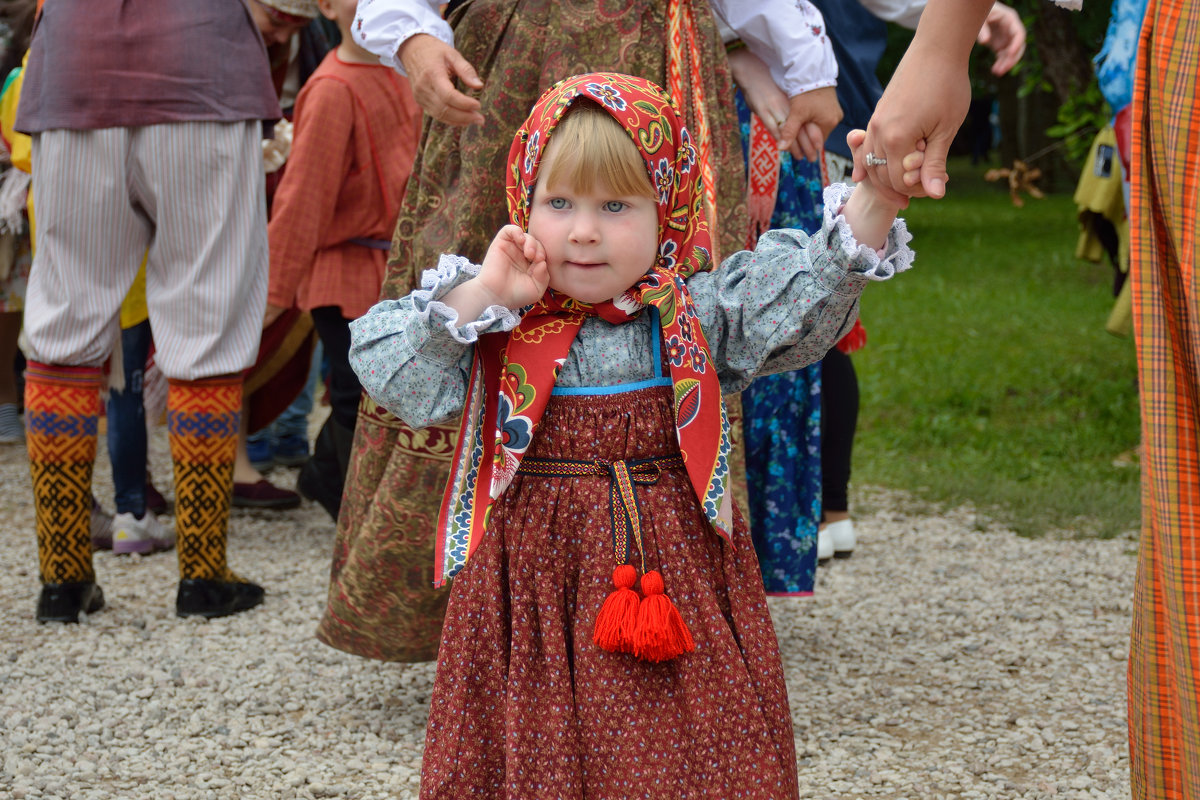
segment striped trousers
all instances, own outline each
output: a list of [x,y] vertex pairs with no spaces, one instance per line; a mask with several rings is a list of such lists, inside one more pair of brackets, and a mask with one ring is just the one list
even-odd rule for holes
[[49,130],[33,136],[34,262],[26,296],[25,328],[35,362],[71,366],[98,366],[106,359],[118,335],[120,304],[137,274],[143,255],[147,255],[146,294],[158,365],[170,379],[192,380],[237,373],[250,366],[256,358],[266,300],[268,258],[260,122],[192,122],[81,131]]
[[1150,0],[1141,37],[1133,107],[1131,214],[1133,302],[1143,429],[1143,522],[1136,580],[1128,684],[1128,707],[1133,797],[1137,800],[1200,800],[1200,393],[1200,284],[1196,271],[1200,247],[1200,12],[1194,0]]

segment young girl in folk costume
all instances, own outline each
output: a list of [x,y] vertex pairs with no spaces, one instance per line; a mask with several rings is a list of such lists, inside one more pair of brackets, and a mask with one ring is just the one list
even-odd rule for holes
[[720,393],[742,390],[757,374],[797,367],[820,358],[853,323],[863,286],[909,266],[908,233],[870,186],[830,188],[824,229],[811,238],[797,231],[769,231],[753,252],[736,253],[715,269],[692,139],[665,93],[647,81],[609,72],[569,78],[545,93],[514,140],[507,165],[510,224],[499,231],[480,266],[449,254],[423,276],[423,288],[399,300],[382,302],[353,324],[352,361],[370,395],[415,428],[463,414],[463,429],[440,523],[438,581],[455,575],[442,641],[423,764],[421,798],[786,798],[798,795],[793,737],[781,664],[752,544],[728,492],[728,432]]

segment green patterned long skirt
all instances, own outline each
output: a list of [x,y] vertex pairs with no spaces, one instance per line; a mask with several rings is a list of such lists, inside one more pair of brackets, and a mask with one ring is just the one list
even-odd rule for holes
[[[418,155],[397,224],[382,297],[402,297],[418,285],[421,271],[436,266],[440,253],[456,253],[479,262],[496,231],[507,222],[503,183],[511,138],[540,94],[555,82],[577,73],[606,70],[634,74],[666,86],[666,1],[653,0],[469,0],[450,18],[459,51],[479,72],[485,87],[478,93],[486,123],[463,129],[425,118]],[[433,589],[433,546],[436,520],[454,446],[456,425],[413,431],[365,397],[359,415],[334,552],[327,609],[316,634],[326,644],[358,655],[390,661],[422,661],[436,658],[448,589]],[[685,69],[684,80],[701,84],[712,131],[721,253],[739,250],[746,231],[744,164],[727,61],[707,3],[692,1],[701,74]],[[734,459],[735,489],[744,508],[744,460]],[[734,398],[728,411],[740,441],[740,405]],[[694,108],[684,107],[689,128],[696,130]]]

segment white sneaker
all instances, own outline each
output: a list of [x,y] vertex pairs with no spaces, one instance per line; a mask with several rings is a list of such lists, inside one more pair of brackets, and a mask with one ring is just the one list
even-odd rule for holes
[[817,547],[817,558],[819,564],[827,561],[835,555],[833,540],[827,528],[822,528],[818,530]]
[[845,558],[851,555],[856,545],[856,538],[852,520],[848,518],[827,525],[825,531],[830,537],[834,557]]
[[153,513],[147,512],[143,518],[139,520],[131,513],[118,513],[113,520],[113,539],[112,550],[114,554],[119,555],[136,553],[145,554],[172,548],[176,542],[173,528],[169,529],[164,527]]

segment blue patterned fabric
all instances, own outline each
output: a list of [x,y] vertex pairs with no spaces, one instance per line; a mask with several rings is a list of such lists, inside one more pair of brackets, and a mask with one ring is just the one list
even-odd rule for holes
[[[816,567],[816,539],[821,510],[820,393],[820,362],[799,370],[759,377],[742,394],[749,502],[750,529],[768,595],[810,594],[813,589]],[[796,161],[783,152],[778,196],[770,228],[795,228],[809,232],[821,229],[821,167],[805,160]],[[750,114],[739,89],[736,99],[744,149],[749,141]]]
[[1133,87],[1133,77],[1142,22],[1145,15],[1147,0],[1117,0],[1112,4],[1110,20],[1102,50],[1095,58],[1100,89],[1115,114],[1132,101]]

